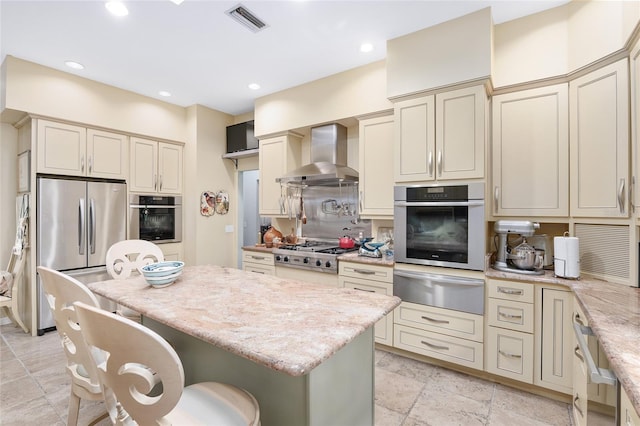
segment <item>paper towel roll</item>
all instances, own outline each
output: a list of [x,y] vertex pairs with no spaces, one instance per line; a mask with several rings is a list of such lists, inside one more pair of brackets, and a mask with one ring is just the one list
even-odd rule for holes
[[579,239],[576,237],[566,237],[554,237],[554,271],[556,276],[567,278],[579,278],[580,274],[579,247]]

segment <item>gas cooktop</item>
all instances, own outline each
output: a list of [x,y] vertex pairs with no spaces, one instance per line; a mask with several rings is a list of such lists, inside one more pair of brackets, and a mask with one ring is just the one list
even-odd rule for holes
[[346,253],[357,250],[357,247],[347,249],[341,248],[334,243],[318,241],[309,241],[303,244],[293,245],[285,245],[273,250],[275,257],[276,265],[323,272],[330,273],[337,273],[337,256]]

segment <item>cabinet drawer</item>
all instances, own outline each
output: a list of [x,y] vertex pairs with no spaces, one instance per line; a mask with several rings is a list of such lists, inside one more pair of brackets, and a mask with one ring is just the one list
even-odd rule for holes
[[429,331],[444,334],[456,337],[482,342],[483,338],[483,316],[471,314],[428,306],[415,304],[407,302],[402,302],[399,307],[394,310],[394,323]]
[[534,290],[535,286],[533,284],[510,281],[497,280],[487,279],[487,293],[489,298],[493,298],[517,301],[527,303],[534,303]]
[[243,265],[248,262],[248,263],[268,265],[275,265],[274,258],[273,254],[269,253],[265,253],[250,251],[243,251]]
[[495,327],[489,327],[487,338],[487,370],[488,372],[528,383],[533,383],[533,335],[516,331],[502,329]]
[[489,298],[488,303],[488,325],[493,326],[500,327],[522,332],[533,333],[534,325],[534,305],[532,304],[506,300]]
[[253,272],[262,274],[267,275],[274,275],[275,277],[275,266],[269,266],[258,264],[248,263],[244,263],[243,266],[243,271],[249,272]]
[[[366,292],[373,292],[386,295],[393,295],[393,287],[392,283],[386,283],[363,279],[361,278],[354,278],[339,276],[339,287],[349,288]],[[375,342],[391,346],[393,343],[393,313],[390,313],[376,323],[375,328]]]
[[374,280],[392,283],[393,281],[393,268],[388,266],[384,266],[368,264],[339,261],[339,275],[344,276]]
[[394,324],[394,347],[434,358],[477,369],[482,370],[483,366],[483,347],[482,343],[431,332],[401,325]]

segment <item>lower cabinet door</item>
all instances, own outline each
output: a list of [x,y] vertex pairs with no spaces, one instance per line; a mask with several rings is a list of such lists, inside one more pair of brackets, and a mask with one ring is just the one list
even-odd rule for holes
[[522,382],[533,383],[533,361],[534,357],[533,346],[533,335],[526,333],[494,327],[488,327],[486,365],[486,370],[491,373],[514,379]]
[[459,338],[409,327],[395,323],[394,326],[394,347],[461,365],[480,370],[483,370],[483,345],[482,343]]
[[[339,276],[339,287],[349,288],[360,291],[367,292],[372,292],[387,295],[392,295],[393,293],[392,283],[381,282],[359,278],[354,278]],[[375,336],[375,342],[386,345],[391,346],[393,345],[393,311],[376,323],[374,332]]]
[[587,424],[588,404],[588,379],[586,362],[582,353],[576,343],[573,354],[573,391],[572,410],[575,426],[583,426]]

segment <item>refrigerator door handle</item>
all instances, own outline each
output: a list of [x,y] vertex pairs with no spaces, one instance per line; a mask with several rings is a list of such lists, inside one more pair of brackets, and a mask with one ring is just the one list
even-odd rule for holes
[[84,256],[84,246],[83,242],[85,241],[85,201],[82,197],[79,201],[78,212],[78,240],[79,254]]
[[89,207],[89,245],[91,254],[95,254],[95,236],[96,232],[95,201],[92,197],[90,200]]

